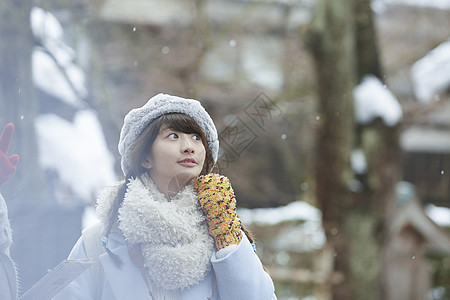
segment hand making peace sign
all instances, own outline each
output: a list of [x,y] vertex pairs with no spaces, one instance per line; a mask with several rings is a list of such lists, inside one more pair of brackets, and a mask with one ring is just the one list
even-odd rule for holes
[[0,137],[0,186],[9,179],[11,174],[15,172],[17,164],[19,160],[19,155],[15,154],[8,157],[7,154],[11,140],[14,131],[14,127],[12,123],[8,123],[5,127]]

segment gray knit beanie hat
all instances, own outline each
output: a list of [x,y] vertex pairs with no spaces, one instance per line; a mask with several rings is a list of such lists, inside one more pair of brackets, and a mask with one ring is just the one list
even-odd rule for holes
[[214,162],[217,162],[219,149],[218,133],[212,119],[202,106],[199,101],[192,99],[185,99],[180,97],[163,94],[158,94],[150,99],[148,102],[141,107],[132,110],[124,117],[124,124],[121,130],[118,148],[121,159],[121,167],[125,176],[130,172],[131,168],[129,155],[131,150],[131,146],[143,131],[152,121],[161,116],[168,113],[183,113],[193,118],[204,131]]

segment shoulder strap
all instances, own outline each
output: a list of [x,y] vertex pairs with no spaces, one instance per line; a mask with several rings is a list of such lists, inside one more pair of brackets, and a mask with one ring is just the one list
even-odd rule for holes
[[101,223],[97,223],[83,230],[82,233],[84,244],[88,258],[94,259],[94,264],[90,267],[90,271],[95,295],[95,299],[100,299],[103,287],[104,277],[104,272],[99,260],[100,255],[105,252],[105,250],[102,245],[101,239],[102,225]]

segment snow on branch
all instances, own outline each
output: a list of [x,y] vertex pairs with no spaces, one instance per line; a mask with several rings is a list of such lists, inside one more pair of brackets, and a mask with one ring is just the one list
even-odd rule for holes
[[398,101],[390,91],[379,79],[372,75],[367,75],[358,86],[356,86],[353,92],[355,108],[355,116],[358,123],[364,125],[368,124],[378,117],[382,119],[387,126],[394,126],[401,120],[403,113],[400,105]]

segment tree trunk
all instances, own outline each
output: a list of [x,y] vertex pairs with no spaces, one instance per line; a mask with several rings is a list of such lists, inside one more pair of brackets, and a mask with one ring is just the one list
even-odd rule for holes
[[383,253],[383,248],[386,244],[388,237],[388,232],[396,211],[396,195],[395,191],[396,185],[401,177],[401,150],[399,144],[399,126],[389,127],[380,119],[376,119],[375,121],[364,127],[361,133],[361,147],[367,158],[368,170],[364,184],[365,193],[365,197],[372,205],[373,215],[376,219],[372,231],[376,238],[379,249],[379,253],[376,259],[380,265],[380,271],[378,275],[378,287],[379,299],[386,299],[386,290],[387,286],[384,280],[385,261]]
[[373,19],[373,15],[371,7],[371,0],[356,0],[353,5],[354,9],[355,23],[356,53],[357,62],[357,76],[360,81],[365,75],[370,74],[374,75],[383,81],[382,74],[382,70],[379,59],[376,32]]
[[[352,65],[354,44],[351,3],[349,0],[337,0],[333,1],[321,0],[317,5],[316,17],[306,37],[306,42],[314,58],[317,72],[319,103],[318,121],[321,125],[317,143],[316,170],[316,195],[323,214],[323,225],[328,242],[335,250],[335,271],[341,272],[347,276],[350,270],[351,251],[348,232],[345,227],[346,212],[351,206],[351,195],[348,188],[352,175],[350,167],[350,155],[353,144],[353,109],[352,90],[354,86],[354,66]],[[347,277],[342,283],[332,287],[333,299],[354,299],[349,278]]]
[[[358,296],[362,298],[369,288],[373,291],[374,299],[386,299],[385,266],[384,253],[383,249],[386,243],[388,231],[396,210],[395,201],[396,201],[395,188],[401,177],[401,151],[399,143],[399,126],[388,127],[381,119],[376,119],[370,124],[358,127],[357,146],[362,149],[367,159],[368,171],[363,182],[363,193],[359,204],[366,216],[360,225],[364,225],[367,229],[366,236],[372,236],[364,241],[365,245],[372,244],[371,250],[365,249],[359,257],[366,262],[359,265],[367,267],[352,272],[358,277],[367,279],[362,283],[358,284]],[[354,1],[356,45],[357,69],[358,82],[362,80],[365,75],[372,74],[384,82],[378,53],[377,40],[370,0]]]

